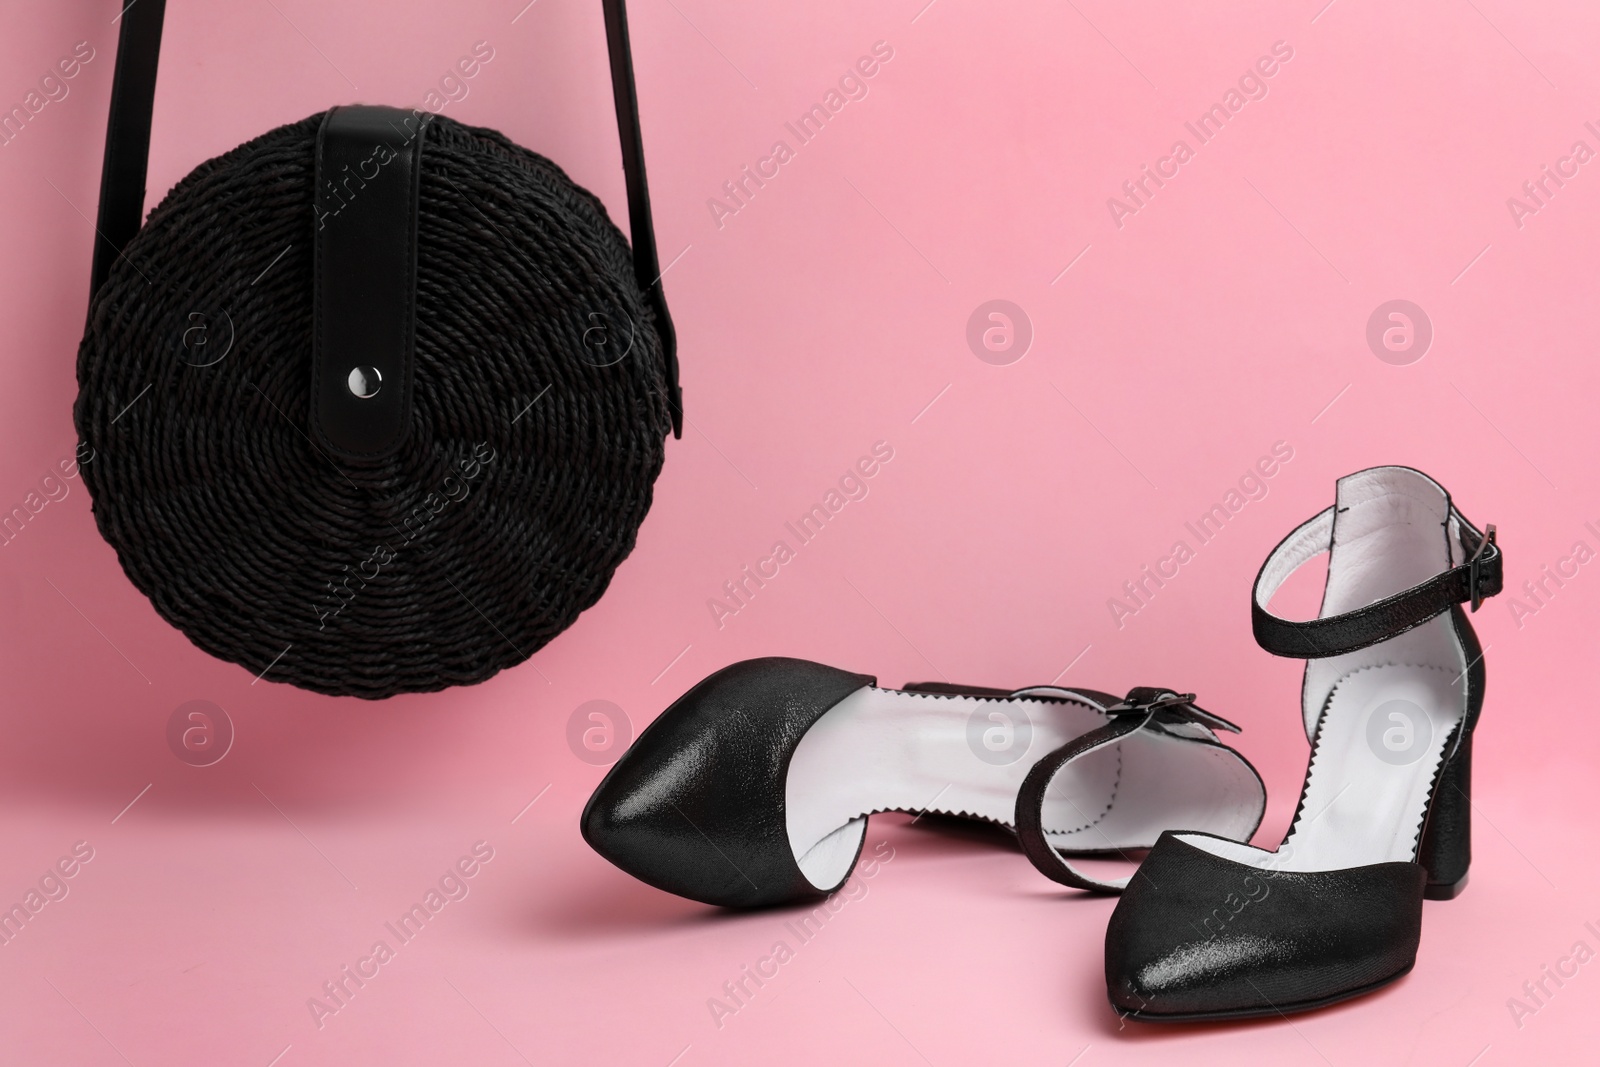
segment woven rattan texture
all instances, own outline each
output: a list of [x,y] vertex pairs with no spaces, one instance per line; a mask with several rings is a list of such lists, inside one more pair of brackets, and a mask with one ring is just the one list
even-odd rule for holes
[[198,167],[154,210],[93,302],[78,362],[77,431],[95,452],[83,469],[98,525],[133,583],[165,618],[206,651],[266,678],[329,694],[373,698],[475,683],[528,658],[596,601],[631,548],[648,508],[670,426],[663,353],[623,238],[598,201],[550,162],[495,133],[436,117],[422,128],[414,394],[407,438],[394,456],[368,464],[337,461],[313,444],[309,428],[312,376],[315,116],[270,132]]

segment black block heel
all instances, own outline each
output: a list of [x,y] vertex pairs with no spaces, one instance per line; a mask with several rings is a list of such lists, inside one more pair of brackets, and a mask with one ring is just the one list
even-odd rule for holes
[[1462,739],[1453,756],[1445,764],[1433,792],[1433,798],[1417,861],[1429,872],[1424,895],[1429,900],[1450,900],[1461,894],[1466,887],[1471,858],[1470,832],[1471,822],[1470,784],[1472,735],[1468,732]]

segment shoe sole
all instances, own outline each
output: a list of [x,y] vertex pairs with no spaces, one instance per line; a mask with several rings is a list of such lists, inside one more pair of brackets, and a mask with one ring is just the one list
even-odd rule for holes
[[1330,1006],[1378,991],[1404,977],[1411,971],[1413,964],[1400,972],[1374,983],[1327,997],[1281,1005],[1212,1012],[1164,1013],[1122,1009],[1113,1000],[1110,1005],[1123,1018],[1145,1023],[1174,1023],[1240,1020],[1287,1015],[1311,1011]]

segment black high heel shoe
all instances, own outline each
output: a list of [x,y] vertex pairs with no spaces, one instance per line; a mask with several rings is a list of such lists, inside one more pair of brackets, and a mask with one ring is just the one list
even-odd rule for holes
[[1054,768],[1023,807],[1036,844],[1081,887],[1115,892],[1122,882],[1101,882],[1065,866],[1055,850],[1093,853],[1149,847],[1164,829],[1179,825],[1247,841],[1264,812],[1264,787],[1247,760],[1216,741],[1212,729],[1237,729],[1165,689],[1135,690],[1125,702],[1099,692],[1043,686],[1012,692],[925,682],[899,690],[876,688],[875,679],[796,659],[770,658],[735,663],[700,682],[651,723],[600,783],[582,815],[582,835],[597,852],[623,870],[660,889],[711,904],[746,908],[820,898],[843,886],[861,853],[869,814],[891,810],[950,814],[1010,825],[1024,779],[1043,753],[1052,753]]
[[[1416,962],[1423,899],[1450,899],[1463,890],[1470,860],[1470,770],[1472,733],[1482,708],[1485,674],[1479,642],[1460,604],[1478,605],[1502,588],[1502,560],[1493,525],[1482,533],[1461,515],[1442,486],[1410,467],[1379,467],[1339,479],[1335,505],[1298,528],[1274,549],[1256,579],[1253,598],[1254,636],[1272,654],[1308,659],[1301,704],[1313,751],[1294,824],[1276,853],[1198,833],[1163,834],[1113,911],[1106,935],[1106,974],[1111,1005],[1130,1018],[1160,1021],[1242,1018],[1312,1009],[1370,992],[1402,977]],[[1319,619],[1287,622],[1266,609],[1273,594],[1301,564],[1332,550]]]

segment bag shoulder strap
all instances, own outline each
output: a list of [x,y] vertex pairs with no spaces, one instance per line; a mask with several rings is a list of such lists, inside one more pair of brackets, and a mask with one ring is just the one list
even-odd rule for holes
[[[91,280],[91,299],[104,283],[117,259],[142,225],[152,116],[166,0],[134,0],[123,7],[110,105]],[[635,279],[650,305],[667,364],[667,385],[674,435],[681,438],[682,408],[675,332],[665,300],[651,213],[624,0],[603,0],[612,86],[626,184]]]

